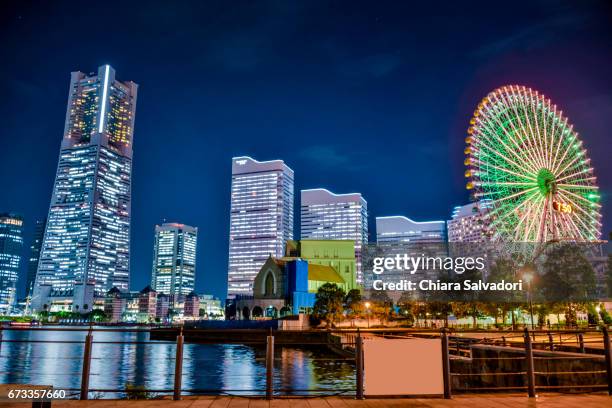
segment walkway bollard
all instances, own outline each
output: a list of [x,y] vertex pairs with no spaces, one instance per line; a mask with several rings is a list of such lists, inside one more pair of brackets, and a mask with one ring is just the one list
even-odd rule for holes
[[364,399],[364,394],[363,371],[364,367],[363,354],[363,339],[358,330],[358,334],[355,340],[355,346],[356,380],[356,399]]
[[183,351],[184,339],[182,326],[180,332],[177,337],[176,342],[175,370],[174,377],[174,387],[173,400],[181,400],[182,375],[183,355]]
[[451,391],[450,360],[449,349],[449,341],[447,333],[445,329],[443,328],[441,333],[442,351],[443,374],[444,396],[445,399],[451,399],[452,396]]
[[578,335],[579,345],[579,349],[580,353],[586,353],[585,348],[584,342],[584,338],[583,333],[579,333]]
[[273,385],[274,363],[274,336],[270,334],[267,338],[266,361],[266,400],[273,400]]
[[612,396],[612,350],[608,328],[604,326],[602,330],[603,330],[604,349],[605,357],[606,369],[606,373],[608,389],[608,393]]
[[529,331],[526,327],[524,330],[525,352],[526,357],[527,369],[526,375],[527,375],[528,390],[528,394],[530,398],[536,397],[535,388],[535,377],[534,362],[532,345],[531,338],[529,334]]
[[91,355],[93,339],[93,332],[91,326],[85,340],[83,361],[82,370],[81,386],[80,395],[80,400],[87,400],[89,391],[89,382],[91,362]]

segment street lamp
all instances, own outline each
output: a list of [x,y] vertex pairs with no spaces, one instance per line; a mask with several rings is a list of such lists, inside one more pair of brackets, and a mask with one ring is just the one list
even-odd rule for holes
[[365,302],[366,311],[367,319],[367,325],[368,329],[370,328],[369,313],[371,304],[369,303],[371,302]]
[[519,273],[524,281],[528,284],[528,297],[530,312],[531,325],[531,329],[534,330],[534,315],[533,311],[532,290],[532,282],[535,273],[535,269],[533,265],[529,264],[525,264],[519,271]]

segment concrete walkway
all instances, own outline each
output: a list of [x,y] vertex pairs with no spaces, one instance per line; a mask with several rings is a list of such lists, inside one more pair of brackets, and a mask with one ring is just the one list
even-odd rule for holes
[[[530,399],[524,396],[499,394],[495,395],[483,395],[457,396],[451,400],[414,398],[410,399],[375,399],[357,400],[350,398],[333,397],[321,398],[297,398],[277,399],[270,401],[260,399],[222,396],[212,397],[188,397],[181,401],[161,400],[102,400],[80,401],[74,400],[54,401],[51,407],[64,408],[90,407],[97,408],[248,408],[353,408],[413,407],[432,408],[457,407],[466,408],[548,407],[553,408],[563,408],[567,407],[586,408],[612,407],[612,398],[606,394],[573,395],[563,394],[543,394],[535,399]],[[2,401],[0,407],[7,408],[31,407],[31,403],[9,403]]]

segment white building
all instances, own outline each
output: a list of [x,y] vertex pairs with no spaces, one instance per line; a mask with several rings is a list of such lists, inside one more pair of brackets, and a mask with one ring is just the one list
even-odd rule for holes
[[433,221],[417,222],[403,216],[386,216],[384,217],[376,217],[376,234],[378,243],[387,243],[391,242],[395,243],[430,242],[446,242],[446,221]]
[[246,156],[232,158],[232,174],[228,280],[228,298],[233,298],[237,295],[251,295],[254,278],[269,256],[282,257],[286,241],[293,239],[294,171],[281,160],[260,162]]
[[448,239],[449,242],[484,242],[488,240],[487,221],[488,213],[491,207],[491,202],[488,200],[481,200],[481,201],[455,207],[452,215],[452,219],[447,221]]
[[151,286],[156,292],[168,295],[186,295],[192,292],[195,288],[197,228],[183,224],[175,223],[166,223],[155,226],[154,256],[153,261]]
[[360,193],[340,194],[335,194],[325,189],[320,189],[301,190],[301,239],[334,240],[353,240],[355,244],[355,250],[357,282],[363,283],[362,268],[362,246],[368,243],[368,222],[367,203]]

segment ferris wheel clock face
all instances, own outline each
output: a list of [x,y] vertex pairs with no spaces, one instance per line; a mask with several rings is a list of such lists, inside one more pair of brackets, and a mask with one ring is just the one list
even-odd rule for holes
[[468,189],[473,189],[476,200],[490,200],[491,207],[487,217],[488,231],[493,240],[520,242],[545,242],[553,240],[567,240],[581,242],[591,242],[599,239],[601,232],[601,220],[598,188],[587,152],[577,134],[562,112],[545,97],[534,90],[521,86],[505,86],[492,92],[483,99],[474,113],[468,132],[465,164]]

